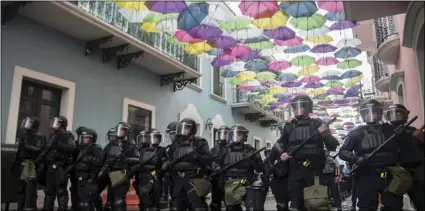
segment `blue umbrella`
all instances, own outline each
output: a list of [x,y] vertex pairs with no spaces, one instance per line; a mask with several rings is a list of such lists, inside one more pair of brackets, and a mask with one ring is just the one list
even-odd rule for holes
[[341,80],[342,78],[340,76],[336,75],[329,75],[331,76],[322,77],[322,80],[328,80],[332,81]]
[[307,45],[305,44],[301,44],[299,45],[287,48],[284,51],[284,53],[294,53],[292,54],[299,53],[309,51],[311,48]]
[[253,92],[267,92],[268,90],[268,88],[264,86],[258,86],[254,88],[250,91]]
[[280,5],[280,9],[284,10],[287,14],[291,16],[296,18],[303,17],[310,17],[318,11],[318,9],[315,2],[313,1],[303,1],[295,3],[291,2],[292,3],[286,2],[282,2]]
[[242,40],[242,43],[248,44],[249,43],[258,43],[266,41],[270,41],[270,39],[264,36],[260,36],[258,37],[250,38]]
[[276,79],[277,81],[286,82],[290,82],[294,81],[299,77],[296,74],[287,72],[285,73],[281,73]]
[[334,53],[334,56],[337,58],[345,59],[355,57],[361,54],[361,50],[357,48],[353,47],[344,47]]
[[357,70],[350,70],[348,71],[347,71],[340,75],[342,76],[339,76],[343,79],[347,79],[359,76],[363,74],[363,73]]
[[257,71],[266,69],[268,65],[268,62],[264,60],[260,59],[255,59],[248,61],[245,65],[245,69],[249,70],[250,71]]
[[200,3],[195,3],[190,5],[182,11],[179,15],[177,19],[177,28],[183,30],[188,31],[194,27],[200,25],[203,20],[207,17],[209,9],[209,4],[205,3],[206,2],[202,2]]
[[220,73],[221,77],[227,78],[231,78],[236,76],[237,74],[241,72],[241,71],[234,70],[228,69],[224,69],[226,70],[222,70],[221,75]]
[[275,98],[282,99],[286,99],[292,97],[290,95],[281,93],[277,93],[279,94],[274,94],[273,97]]
[[343,12],[329,12],[325,14],[324,18],[329,21],[344,21],[345,19],[345,13]]
[[309,83],[303,86],[305,88],[319,88],[324,86],[324,84],[320,82],[312,82],[314,83]]
[[224,52],[224,50],[222,49],[215,48],[213,49],[212,50],[207,52],[209,55],[216,56],[222,55]]

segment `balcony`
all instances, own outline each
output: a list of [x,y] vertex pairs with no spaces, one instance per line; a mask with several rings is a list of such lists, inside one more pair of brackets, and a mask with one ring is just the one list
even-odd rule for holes
[[259,121],[262,127],[269,127],[272,129],[276,128],[278,124],[285,120],[289,118],[291,112],[285,111],[273,111],[269,108],[265,107],[254,98],[254,97],[246,95],[246,92],[240,91],[235,89],[233,92],[233,102],[231,106],[233,112],[237,112],[244,115],[246,120],[251,122],[255,122]]
[[116,59],[117,69],[124,68],[133,63],[161,77],[160,85],[174,84],[174,90],[181,90],[189,83],[195,82],[201,75],[198,69],[198,57],[184,52],[183,46],[172,44],[168,42],[168,34],[164,33],[149,33],[145,32],[140,29],[140,23],[132,23],[126,20],[123,15],[119,12],[119,7],[114,3],[106,1],[82,1],[62,2],[59,1],[55,2],[33,2],[19,9],[20,14],[32,20],[56,29],[70,36],[86,43],[85,50],[81,51],[87,56],[100,52],[101,56],[100,62],[106,63]]
[[375,20],[375,28],[377,44],[377,50],[376,55],[380,60],[386,64],[390,64],[391,65],[395,64],[398,59],[400,48],[400,38],[398,33],[395,27],[394,16],[390,16],[388,17],[383,17]]
[[373,65],[373,59],[375,55],[375,52],[372,52],[368,51],[367,54],[367,60],[370,65]]
[[386,64],[385,64],[381,61],[375,56],[373,59],[374,60],[373,67],[375,83],[375,86],[379,91],[384,92],[388,92],[390,87],[390,81],[389,72]]

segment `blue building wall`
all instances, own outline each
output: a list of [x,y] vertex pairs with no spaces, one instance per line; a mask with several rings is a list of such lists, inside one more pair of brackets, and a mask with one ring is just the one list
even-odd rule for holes
[[[104,145],[103,134],[122,119],[122,104],[125,97],[151,105],[156,106],[156,126],[159,130],[164,131],[168,123],[178,119],[178,114],[186,108],[190,102],[196,106],[203,121],[209,118],[213,118],[217,114],[221,115],[226,125],[232,125],[237,123],[246,125],[250,131],[251,141],[253,136],[272,141],[276,140],[276,133],[268,128],[262,128],[256,123],[249,123],[244,120],[244,116],[233,114],[231,110],[232,92],[229,85],[227,92],[227,105],[210,98],[211,88],[210,72],[212,69],[209,62],[202,62],[202,87],[205,91],[197,92],[187,87],[182,91],[173,92],[171,86],[160,87],[160,78],[136,65],[130,65],[126,68],[117,70],[115,62],[102,63],[100,54],[84,56],[84,42],[69,37],[54,29],[46,27],[24,17],[18,16],[2,28],[1,65],[1,88],[2,92],[1,99],[1,141],[5,142],[8,115],[13,75],[15,66],[19,66],[43,73],[75,82],[76,88],[73,128],[83,125],[96,129],[101,138],[100,144]],[[208,131],[204,131],[204,136],[208,135]]]

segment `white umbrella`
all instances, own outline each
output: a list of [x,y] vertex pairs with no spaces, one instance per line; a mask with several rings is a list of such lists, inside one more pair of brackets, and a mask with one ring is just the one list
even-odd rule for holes
[[229,33],[230,36],[237,40],[243,40],[252,38],[259,37],[263,35],[263,31],[255,27],[251,26],[247,29],[243,29],[237,30],[230,32]]
[[165,20],[158,23],[157,23],[156,27],[157,31],[162,32],[168,32],[170,34],[176,34],[174,33],[178,30],[177,25],[177,20],[173,19],[168,19],[170,20]]
[[331,30],[325,25],[320,28],[309,30],[299,30],[298,33],[299,34],[303,37],[316,36],[326,35]]
[[328,70],[324,72],[321,74],[321,76],[322,78],[327,77],[340,75],[341,73],[337,70]]
[[337,48],[350,47],[358,47],[361,43],[362,45],[362,41],[360,39],[354,38],[346,38],[348,39],[343,39],[338,42],[336,46]]

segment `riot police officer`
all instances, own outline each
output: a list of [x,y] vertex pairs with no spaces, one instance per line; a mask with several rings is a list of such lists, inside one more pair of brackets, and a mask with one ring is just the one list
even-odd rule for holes
[[80,135],[79,142],[79,153],[75,165],[72,167],[78,180],[78,185],[79,211],[94,211],[94,203],[97,197],[98,185],[96,181],[97,177],[97,173],[102,165],[102,149],[100,145],[96,144],[97,134],[95,130],[88,128],[84,128]]
[[[291,158],[289,161],[288,184],[288,192],[290,199],[290,210],[299,210],[303,209],[304,205],[309,207],[312,206],[308,201],[304,201],[303,189],[313,185],[316,177],[319,177],[319,181],[321,185],[324,185],[323,174],[323,169],[325,162],[324,150],[323,145],[324,144],[328,150],[335,151],[339,143],[338,140],[331,135],[327,126],[319,119],[313,119],[308,116],[313,111],[313,103],[310,97],[306,95],[298,95],[292,99],[291,106],[295,115],[295,118],[285,125],[281,139],[283,144],[284,153],[281,154],[281,159],[285,161]],[[291,156],[286,152],[291,152],[301,143],[315,134],[318,132],[320,133],[296,151]],[[323,196],[324,197],[327,201],[327,196]]]
[[[143,150],[144,149],[149,147],[150,145],[147,138],[146,131],[140,131],[138,136],[136,138],[136,143],[138,147],[139,153],[140,154]],[[142,197],[141,195],[138,186],[139,188],[141,178],[140,177],[140,173],[137,173],[133,176],[135,176],[135,179],[133,183],[133,187],[135,187],[135,192],[139,199],[139,205],[138,203],[139,209],[140,210],[144,210],[144,207],[142,203]]]
[[129,136],[131,128],[129,124],[125,122],[120,122],[115,127],[117,134],[118,142],[111,145],[107,152],[106,156],[106,160],[104,164],[99,173],[99,177],[103,177],[105,175],[109,175],[111,182],[111,186],[110,190],[114,202],[112,203],[113,210],[118,211],[123,211],[127,210],[125,199],[130,186],[130,181],[126,178],[125,173],[128,166],[136,164],[137,163],[132,163],[139,158],[139,153],[136,145],[133,141],[129,140]]
[[[226,206],[226,210],[236,211],[237,210],[242,210],[241,204],[243,199],[247,210],[262,210],[257,208],[259,205],[263,207],[265,198],[259,196],[253,193],[254,189],[247,189],[255,179],[254,171],[259,172],[264,172],[264,165],[259,154],[255,154],[250,158],[243,161],[222,173],[220,168],[216,168],[215,171],[225,177],[226,179],[224,183],[224,197]],[[221,166],[224,167],[232,164],[252,154],[256,150],[250,145],[245,143],[247,140],[249,131],[242,125],[233,125],[229,132],[229,139],[233,144],[226,149],[226,154],[222,156]]]
[[279,128],[280,133],[280,137],[276,143],[273,146],[269,154],[264,161],[266,166],[266,170],[267,174],[271,177],[271,182],[270,187],[274,196],[276,203],[276,209],[279,211],[284,211],[288,210],[289,197],[288,194],[288,174],[287,176],[288,167],[282,164],[277,167],[273,166],[280,160],[280,156],[284,151],[282,139],[284,125],[280,125]]
[[74,152],[74,137],[72,133],[66,130],[68,123],[67,117],[61,116],[52,119],[50,126],[52,127],[52,132],[47,141],[47,149],[40,154],[39,159],[46,165],[46,177],[45,179],[46,183],[44,203],[44,207],[43,210],[48,211],[52,211],[54,208],[54,202],[57,196],[59,210],[68,211],[68,193],[66,188],[68,184],[69,175],[65,175],[65,170],[68,168],[72,161],[72,156]]
[[[216,132],[215,138],[216,138],[215,142],[216,142],[215,146],[210,150],[213,154],[214,158],[212,166],[212,169],[215,169],[217,164],[219,168],[219,163],[222,158],[221,157],[225,154],[226,146],[228,143],[230,128],[226,126],[221,126]],[[224,194],[222,182],[224,178],[218,177],[216,177],[211,179],[212,187],[211,200],[210,207],[212,211],[217,211],[221,210],[221,206],[223,199]]]
[[384,143],[386,139],[393,135],[394,127],[386,123],[382,124],[379,122],[382,120],[383,112],[382,105],[377,101],[373,99],[364,102],[360,108],[360,114],[366,125],[358,127],[349,133],[346,138],[343,145],[340,149],[339,157],[343,160],[354,163],[360,167],[356,172],[356,182],[358,186],[357,195],[358,199],[357,206],[361,210],[378,210],[378,193],[382,194],[381,201],[386,210],[402,210],[403,204],[403,197],[387,191],[388,185],[391,179],[389,167],[398,165],[398,157],[397,155],[399,148],[396,141],[387,143],[384,147],[373,156],[369,160],[365,161],[365,156]]
[[[69,210],[77,210],[79,200],[78,197],[78,192],[77,188],[78,184],[78,179],[76,175],[75,176],[75,171],[70,171],[69,174],[70,179],[71,187],[69,188],[71,196],[71,209]],[[80,141],[79,139],[82,133],[86,128],[85,126],[81,126],[76,129],[76,138],[74,142],[74,149],[75,149],[73,154],[72,161],[73,163],[76,162],[79,152],[79,145]]]
[[[169,153],[173,150],[170,149],[177,147],[176,138],[176,132],[177,126],[179,123],[178,121],[174,121],[170,123],[169,124],[166,129],[166,133],[171,142],[171,144],[169,150],[167,151],[167,155],[168,159],[172,159],[172,155]],[[167,201],[169,198],[169,194],[170,196],[173,191],[173,185],[172,187],[173,182],[173,178],[169,171],[165,171],[164,173],[163,186],[163,195],[161,198],[162,201]],[[169,202],[169,206],[172,211],[173,204],[172,201],[173,201],[173,197],[171,195],[171,201]]]
[[197,131],[197,124],[193,119],[185,118],[177,126],[176,134],[178,139],[175,147],[170,148],[171,160],[163,164],[163,170],[172,168],[173,180],[173,188],[172,197],[174,198],[173,203],[173,209],[180,210],[187,210],[190,204],[193,210],[207,210],[208,206],[205,201],[205,197],[210,191],[211,185],[209,181],[206,177],[206,168],[212,164],[213,157],[208,145],[208,142],[203,138],[195,136]]
[[[418,210],[425,210],[424,201],[423,203],[425,185],[424,184],[424,177],[423,173],[424,163],[424,147],[417,138],[413,134],[417,129],[413,127],[409,126],[406,131],[404,131],[401,135],[403,141],[400,144],[401,150],[399,154],[400,164],[409,171],[413,178],[413,182],[411,190],[408,193],[409,197],[412,201],[417,211]],[[385,116],[386,120],[390,122],[393,126],[398,127],[405,124],[408,120],[408,118],[410,111],[404,106],[399,104],[395,104],[390,106],[385,112]]]
[[39,129],[40,121],[37,117],[28,117],[22,120],[21,128],[23,132],[18,139],[19,140],[18,144],[19,150],[18,148],[17,158],[21,163],[20,181],[18,189],[18,211],[29,210],[37,210],[36,201],[37,195],[36,182],[37,184],[36,175],[36,170],[35,161],[40,153],[44,149],[46,142],[46,137],[41,134],[38,130]]

